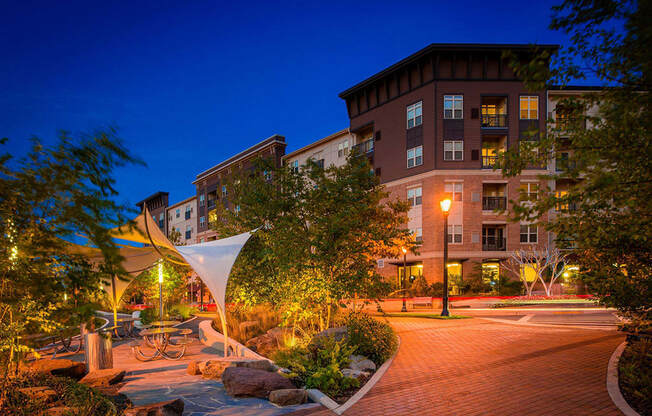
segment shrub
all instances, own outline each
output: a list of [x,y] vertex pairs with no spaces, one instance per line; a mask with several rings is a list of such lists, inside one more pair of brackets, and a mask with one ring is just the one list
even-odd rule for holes
[[347,344],[346,340],[337,341],[330,337],[317,344],[312,344],[307,347],[294,347],[276,352],[273,356],[274,361],[279,365],[289,369],[291,377],[307,388],[315,388],[332,397],[336,397],[350,389],[358,386],[358,381],[353,378],[344,376],[341,371],[349,362],[349,357],[356,349]]
[[444,287],[442,282],[435,282],[430,285],[429,291],[429,295],[433,297],[442,297],[443,295],[443,287]]
[[46,406],[43,402],[32,400],[18,391],[19,388],[45,386],[49,387],[58,393],[61,406],[67,406],[75,409],[75,415],[111,416],[120,414],[122,409],[117,409],[114,403],[109,400],[106,396],[93,389],[68,378],[55,377],[43,374],[22,374],[17,377],[8,379],[5,389],[6,395],[5,401],[0,404],[0,414],[10,416],[42,414]]
[[171,307],[169,311],[169,316],[173,316],[180,315],[184,320],[190,318],[191,315],[197,313],[198,309],[189,305],[183,304],[178,304]]
[[412,285],[411,290],[415,296],[428,296],[429,294],[429,286],[425,277],[421,275],[416,278]]
[[636,411],[642,415],[647,415],[652,414],[652,340],[644,338],[630,341],[624,351],[619,361],[619,383],[622,391],[627,401]]
[[523,283],[519,280],[513,280],[503,275],[500,275],[496,283],[496,289],[501,296],[515,296],[521,294],[523,290]]
[[352,312],[346,317],[344,322],[347,328],[348,343],[355,348],[357,354],[361,354],[370,359],[379,366],[391,357],[397,349],[398,343],[397,337],[390,325],[386,323],[379,321],[364,313],[360,312]]
[[158,319],[158,312],[154,309],[156,308],[147,308],[143,310],[142,309],[140,316],[140,320],[142,324],[146,325]]

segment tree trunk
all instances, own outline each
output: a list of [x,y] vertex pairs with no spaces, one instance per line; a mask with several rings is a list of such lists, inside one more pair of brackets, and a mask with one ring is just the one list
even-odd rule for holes
[[84,336],[85,348],[85,356],[88,373],[96,370],[113,368],[112,340],[109,335],[106,337],[99,333],[88,333]]

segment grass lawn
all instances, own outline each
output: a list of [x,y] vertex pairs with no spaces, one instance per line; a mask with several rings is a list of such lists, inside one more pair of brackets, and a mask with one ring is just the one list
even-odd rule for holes
[[467,319],[471,317],[467,316],[455,315],[446,316],[442,316],[439,314],[413,313],[405,312],[403,313],[397,312],[395,313],[388,313],[380,316],[393,317],[409,317],[414,318],[437,319],[445,320],[456,319]]

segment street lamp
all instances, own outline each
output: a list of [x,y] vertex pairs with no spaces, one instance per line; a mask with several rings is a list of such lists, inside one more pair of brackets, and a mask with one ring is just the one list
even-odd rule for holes
[[160,319],[162,322],[163,318],[163,305],[162,292],[163,274],[162,261],[160,261],[158,267],[158,271],[159,293],[159,305]]
[[451,205],[451,200],[447,198],[439,202],[444,218],[444,242],[443,265],[443,294],[442,311],[441,316],[449,316],[448,305],[448,273],[447,269],[448,251],[448,216]]
[[404,247],[402,247],[402,251],[404,256],[404,260],[403,265],[404,266],[403,271],[402,286],[403,292],[402,307],[401,312],[407,312],[406,303],[406,297],[405,299],[406,293],[405,294],[406,284],[406,275],[407,271],[406,266],[406,257],[407,249]]

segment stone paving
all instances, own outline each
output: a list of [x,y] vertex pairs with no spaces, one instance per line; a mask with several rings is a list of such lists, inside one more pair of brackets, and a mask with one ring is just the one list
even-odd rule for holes
[[[614,331],[517,326],[492,322],[478,318],[446,321],[417,318],[389,318],[401,339],[401,347],[393,363],[380,381],[357,403],[344,413],[344,415],[496,415],[621,415],[613,404],[606,390],[607,363],[614,350],[625,338]],[[301,410],[291,415],[333,415],[322,407],[317,410]]]

